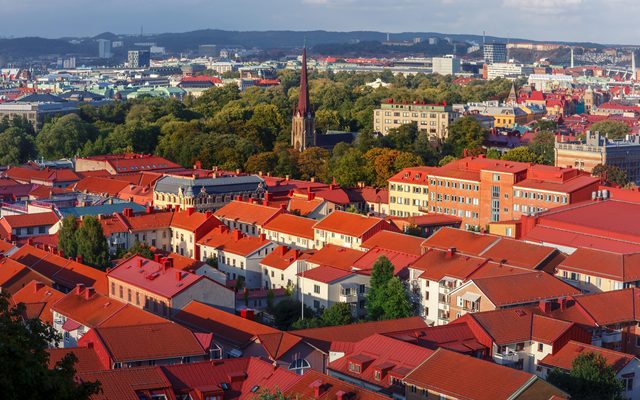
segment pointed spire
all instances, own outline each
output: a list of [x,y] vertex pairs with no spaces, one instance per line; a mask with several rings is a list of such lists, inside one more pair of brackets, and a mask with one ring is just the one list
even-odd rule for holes
[[295,114],[302,116],[312,113],[311,106],[309,98],[308,81],[307,74],[307,66],[306,45],[304,46],[302,57],[302,64],[300,82],[300,90],[299,94],[298,105],[295,111]]

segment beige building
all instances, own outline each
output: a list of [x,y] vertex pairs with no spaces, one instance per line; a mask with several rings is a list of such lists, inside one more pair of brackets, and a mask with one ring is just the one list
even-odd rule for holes
[[374,110],[374,131],[379,132],[384,135],[388,134],[390,129],[397,128],[404,124],[416,124],[419,130],[427,132],[432,139],[438,139],[443,140],[447,138],[449,127],[460,115],[449,105],[431,105],[416,102],[410,103],[396,103],[390,100],[386,103],[383,103],[379,109]]
[[587,248],[578,248],[557,266],[555,275],[564,281],[578,288],[585,293],[592,293],[612,291],[630,287],[640,287],[640,253],[623,254]]
[[353,316],[361,316],[365,314],[365,301],[367,289],[369,285],[370,279],[370,275],[359,274],[328,266],[320,266],[298,273],[299,290],[298,291],[299,299],[302,303],[316,311],[325,309],[336,303],[348,303],[352,310]]

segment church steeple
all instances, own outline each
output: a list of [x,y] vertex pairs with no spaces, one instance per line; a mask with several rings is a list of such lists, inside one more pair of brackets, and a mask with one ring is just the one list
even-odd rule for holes
[[312,113],[311,104],[310,105],[308,86],[307,67],[307,63],[306,46],[303,50],[302,59],[302,63],[300,81],[300,89],[298,101],[298,105],[296,109],[296,114],[301,116],[305,116],[309,113]]
[[309,97],[307,67],[306,45],[303,50],[300,83],[300,89],[297,107],[294,109],[292,123],[291,146],[298,151],[302,151],[308,147],[312,147],[316,145],[315,121],[313,111]]

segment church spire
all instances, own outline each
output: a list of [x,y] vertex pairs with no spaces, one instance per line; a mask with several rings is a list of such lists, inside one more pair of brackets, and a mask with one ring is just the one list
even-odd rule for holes
[[307,62],[306,45],[303,50],[302,59],[302,64],[300,80],[300,87],[298,103],[295,113],[296,114],[304,117],[308,114],[312,113],[311,105],[309,98],[308,81],[307,72]]

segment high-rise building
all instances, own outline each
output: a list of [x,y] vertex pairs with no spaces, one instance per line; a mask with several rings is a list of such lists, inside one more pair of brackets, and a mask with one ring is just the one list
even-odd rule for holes
[[202,44],[198,46],[198,54],[203,57],[217,57],[219,54],[219,50],[217,49],[217,45],[213,44]]
[[489,64],[498,63],[503,63],[507,62],[507,45],[504,43],[485,43],[483,47],[484,57],[485,62]]
[[307,70],[307,66],[306,47],[303,50],[299,97],[297,106],[294,111],[292,122],[291,146],[298,151],[302,151],[309,147],[316,146],[315,118],[309,98]]
[[150,66],[150,52],[147,50],[132,50],[128,52],[128,62],[127,64],[129,68],[142,68]]
[[99,58],[103,59],[110,58],[111,58],[112,55],[111,50],[111,41],[106,39],[99,39],[97,40],[98,44],[98,48]]

